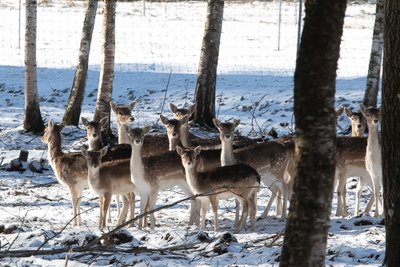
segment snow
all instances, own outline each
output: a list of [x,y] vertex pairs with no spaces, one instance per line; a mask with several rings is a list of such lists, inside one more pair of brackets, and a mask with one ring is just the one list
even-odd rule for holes
[[[242,121],[238,128],[240,134],[252,137],[266,135],[273,126],[281,136],[293,131],[293,79],[297,33],[294,2],[283,2],[280,51],[277,50],[278,2],[254,2],[248,3],[226,2],[218,70],[217,93],[217,116],[223,120],[238,118]],[[117,44],[113,101],[123,104],[135,99],[139,103],[134,110],[135,126],[156,123],[160,112],[170,117],[169,101],[179,106],[192,103],[206,10],[206,2],[146,3],[146,17],[141,16],[141,2],[117,4]],[[234,236],[238,242],[220,244],[223,233],[233,233],[234,201],[221,201],[219,212],[220,231],[214,233],[210,224],[205,232],[187,224],[189,202],[184,202],[156,213],[157,227],[153,230],[140,230],[135,227],[125,228],[133,240],[117,246],[121,250],[138,246],[161,250],[148,253],[103,253],[98,255],[72,252],[45,256],[1,258],[0,264],[12,266],[62,266],[68,257],[68,266],[109,266],[114,265],[163,266],[204,266],[213,265],[278,266],[285,221],[272,215],[257,223],[256,233],[248,228]],[[0,228],[4,227],[7,231],[0,234],[1,252],[8,250],[36,249],[45,244],[41,249],[64,248],[70,244],[73,248],[102,233],[97,229],[99,212],[96,197],[90,190],[85,190],[82,205],[83,226],[63,228],[72,217],[72,208],[68,191],[56,181],[50,166],[46,164],[47,170],[42,174],[33,173],[28,170],[22,173],[0,170]],[[69,6],[67,1],[60,0],[40,5],[38,24],[38,82],[41,110],[45,120],[61,121],[67,103],[76,63],[84,10],[77,0],[74,6]],[[48,157],[46,147],[38,137],[23,132],[23,48],[18,50],[18,8],[17,1],[1,1],[0,6],[0,115],[0,161],[3,165],[18,157],[21,148],[29,151],[28,162]],[[365,88],[375,6],[368,4],[351,4],[347,9],[341,47],[337,83],[336,106],[345,105],[357,108],[362,99]],[[329,230],[326,265],[337,266],[379,266],[383,261],[385,245],[385,232],[382,219],[368,216],[339,218],[334,216],[337,201],[334,195],[331,225]],[[101,45],[101,2],[99,8],[93,39],[89,73],[82,114],[90,120],[93,116],[98,83]],[[81,127],[66,127],[63,131],[63,150],[77,150],[85,141],[85,130]],[[159,194],[157,206],[169,204],[184,198],[184,194],[174,187]],[[353,214],[356,178],[350,178],[347,185],[349,213]],[[263,211],[270,194],[269,190],[263,189],[259,193],[258,216]],[[349,122],[343,115],[339,120],[338,134],[347,128]],[[371,192],[366,189],[361,196],[361,208],[365,207]],[[115,118],[112,116],[112,127],[116,131]],[[181,249],[168,249],[177,246]]]

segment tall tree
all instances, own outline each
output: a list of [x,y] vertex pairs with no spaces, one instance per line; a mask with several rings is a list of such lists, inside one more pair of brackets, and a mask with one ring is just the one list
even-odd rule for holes
[[[110,111],[110,102],[112,98],[112,87],[114,76],[115,43],[115,22],[116,0],[105,0],[104,3],[103,22],[102,45],[102,60],[100,68],[100,76],[98,89],[98,93],[94,118],[95,121],[100,121],[104,118],[109,117]],[[109,135],[109,129],[106,129],[104,137]]]
[[208,0],[208,8],[204,34],[203,38],[197,79],[195,91],[195,99],[196,107],[194,115],[194,121],[202,126],[214,127],[212,120],[215,116],[215,100],[216,84],[219,49],[221,37],[224,5],[224,0]]
[[377,99],[379,88],[380,76],[381,72],[382,54],[383,46],[384,24],[384,0],[376,0],[376,11],[372,43],[368,73],[367,78],[367,84],[365,93],[363,103],[366,107],[371,106],[376,107],[377,103]]
[[24,122],[24,129],[29,132],[38,133],[42,132],[44,129],[44,124],[42,118],[39,104],[37,82],[36,48],[37,17],[37,0],[26,0],[26,15],[25,38],[25,99]]
[[85,17],[83,26],[79,52],[78,65],[77,65],[67,107],[63,119],[63,123],[66,125],[78,125],[81,112],[81,106],[83,101],[87,77],[88,69],[88,65],[92,36],[94,27],[97,8],[98,4],[98,0],[87,0],[87,8],[85,13]]
[[325,252],[327,241],[327,233],[330,223],[331,205],[335,170],[336,132],[336,116],[334,106],[336,72],[346,6],[346,0],[327,1],[323,0],[306,0],[305,5],[305,18],[300,47],[296,64],[294,94],[294,113],[296,121],[296,151],[297,173],[294,183],[294,189],[285,230],[284,242],[280,259],[280,266],[325,266]]
[[386,247],[384,265],[389,267],[396,266],[400,266],[400,196],[399,192],[400,184],[400,138],[400,109],[399,105],[400,97],[400,74],[399,70],[400,62],[400,39],[398,38],[400,30],[400,2],[396,0],[386,0],[385,5],[384,54],[383,61],[382,94],[382,104],[381,108],[382,116],[381,132],[382,138],[382,158],[383,188],[384,206],[386,233]]

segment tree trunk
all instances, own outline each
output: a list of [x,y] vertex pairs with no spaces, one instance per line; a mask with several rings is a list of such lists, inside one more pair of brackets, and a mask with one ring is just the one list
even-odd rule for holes
[[36,41],[37,19],[37,0],[26,0],[26,17],[25,40],[25,100],[24,129],[29,132],[38,133],[42,132],[44,129],[44,125],[41,114],[40,109],[38,96],[37,79],[36,50]]
[[[103,23],[103,32],[102,39],[103,37],[102,54],[102,61],[100,69],[100,76],[98,89],[98,93],[94,118],[95,121],[100,121],[104,118],[109,117],[110,113],[110,102],[112,98],[112,87],[114,76],[115,43],[115,20],[116,0],[105,0],[104,4]],[[108,136],[110,132],[108,123],[108,129],[103,130],[104,136]]]
[[216,84],[219,49],[221,37],[224,5],[224,0],[208,0],[208,11],[205,26],[205,32],[203,38],[202,46],[195,92],[195,99],[196,107],[194,117],[194,121],[200,125],[213,128],[214,126],[212,120],[215,116],[215,100]]
[[382,123],[381,127],[382,141],[382,159],[384,209],[386,232],[386,247],[384,263],[385,266],[400,266],[400,196],[399,192],[400,184],[400,138],[400,110],[399,106],[400,92],[400,75],[399,71],[400,61],[399,55],[400,51],[400,39],[398,38],[400,30],[400,2],[395,0],[387,0],[385,3],[385,19],[383,71],[382,86]]
[[295,73],[294,104],[294,112],[296,120],[296,131],[297,135],[296,148],[297,173],[294,183],[294,194],[292,198],[285,230],[285,235],[280,262],[280,266],[325,266],[325,252],[327,241],[327,232],[330,226],[331,203],[332,199],[336,159],[335,155],[336,145],[336,116],[334,106],[336,72],[339,55],[343,24],[346,6],[346,0],[329,1],[321,0],[305,1],[305,14],[304,25]]
[[376,5],[376,12],[372,43],[370,59],[367,80],[367,84],[365,93],[363,103],[366,107],[371,106],[376,107],[377,103],[377,99],[379,88],[381,69],[382,56],[383,44],[384,22],[384,0],[377,0]]
[[76,69],[73,83],[70,94],[67,108],[63,118],[63,123],[66,125],[73,125],[78,126],[81,112],[81,106],[83,101],[87,77],[89,56],[93,30],[94,28],[96,13],[98,4],[98,0],[88,0],[88,5],[85,13],[84,26],[83,24],[82,35],[79,53],[78,64]]

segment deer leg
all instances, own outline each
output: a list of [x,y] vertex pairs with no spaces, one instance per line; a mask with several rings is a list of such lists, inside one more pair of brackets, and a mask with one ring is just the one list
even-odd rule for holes
[[[144,214],[146,210],[146,207],[148,203],[149,199],[149,194],[146,192],[141,192],[140,197],[141,197],[140,206],[140,214]],[[145,222],[146,224],[146,220],[145,217],[147,217],[148,216],[143,216],[139,221],[139,227],[140,229],[146,227]]]
[[201,200],[201,214],[200,229],[205,229],[205,225],[206,215],[209,208],[210,201],[208,197],[202,197]]
[[73,209],[74,222],[74,226],[80,226],[81,224],[80,210],[80,206],[82,194],[82,190],[80,190],[76,188],[71,186],[69,189],[70,189],[71,196]]
[[359,178],[356,189],[355,204],[354,216],[358,216],[359,215],[359,211],[360,199],[361,195],[364,185],[364,179],[363,177],[359,177]]
[[[129,219],[132,220],[134,219],[135,213],[135,201],[136,197],[135,193],[131,192],[130,194],[129,192],[129,211],[130,215]],[[130,224],[131,228],[134,224],[133,220]]]
[[251,223],[251,227],[252,231],[255,231],[256,214],[257,210],[257,190],[254,190],[252,194],[252,197],[248,198],[249,206],[249,211]]
[[125,222],[127,216],[128,210],[130,207],[130,197],[129,192],[128,194],[122,195],[122,198],[123,204],[121,212],[120,212],[118,217],[117,226],[118,226]]
[[[191,225],[196,224],[194,225],[199,225],[199,216],[200,206],[198,206],[198,201],[195,199],[191,199],[190,201],[189,220],[189,225]],[[185,185],[181,185],[180,187],[183,192],[188,196],[193,196],[193,194],[189,187]]]
[[239,222],[239,218],[240,206],[240,200],[239,202],[236,198],[235,201],[235,226],[237,226]]
[[285,219],[287,214],[288,195],[288,190],[286,184],[283,182],[281,183],[282,187],[282,191],[281,189],[282,195],[282,199],[283,205],[282,210],[281,219]]
[[218,200],[216,196],[217,195],[213,195],[208,198],[210,198],[211,206],[213,211],[214,217],[214,230],[216,233],[219,229],[218,220]]
[[[242,199],[242,214],[239,222],[236,228],[235,233],[241,232],[240,231],[243,227],[246,221],[248,214],[249,208],[249,204],[248,200],[250,199]],[[250,198],[251,200],[251,197]]]
[[380,206],[381,202],[380,195],[380,186],[379,177],[373,180],[374,185],[373,183],[374,192],[373,192],[375,200],[375,211],[374,215],[375,217],[379,217],[380,213]]
[[110,204],[111,198],[112,195],[108,192],[106,192],[99,195],[100,212],[99,227],[101,229],[103,229],[106,225],[106,218],[108,209]]
[[[150,194],[149,197],[149,211],[151,211],[155,209],[157,197],[158,191],[158,189],[153,189]],[[155,216],[153,211],[150,215],[150,228],[153,230],[155,226]]]
[[340,216],[344,217],[348,216],[346,201],[346,179],[347,177],[342,173],[341,172],[338,176],[337,185],[337,207],[336,216]]
[[267,206],[264,210],[260,217],[262,219],[266,218],[273,203],[277,194],[278,190],[277,186],[274,184],[273,184],[270,186],[271,196],[268,202]]

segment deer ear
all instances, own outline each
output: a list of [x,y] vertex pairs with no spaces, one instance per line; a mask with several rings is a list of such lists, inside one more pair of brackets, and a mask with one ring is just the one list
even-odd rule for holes
[[89,122],[85,117],[81,117],[82,124],[86,127],[87,125],[88,127]]
[[351,117],[351,116],[353,113],[351,109],[347,107],[345,107],[344,110],[347,116],[350,117]]
[[188,123],[189,119],[189,114],[185,114],[187,115],[183,116],[181,120],[179,121],[180,125],[182,125]]
[[86,148],[82,146],[81,148],[81,152],[83,156],[87,157],[88,155],[87,149]]
[[215,126],[219,129],[221,128],[221,122],[216,118],[214,118],[212,119]]
[[167,117],[166,117],[161,114],[160,113],[160,118],[161,122],[165,125],[168,124],[168,120]]
[[54,126],[54,122],[51,118],[48,122],[48,127],[52,129]]
[[170,103],[170,110],[174,113],[178,112],[177,111],[177,106],[172,103]]
[[108,150],[108,147],[106,146],[104,147],[100,150],[100,156],[103,157],[105,156]]
[[361,113],[365,116],[366,111],[366,107],[364,106],[365,105],[361,103],[360,105],[360,109]]
[[199,155],[201,151],[201,146],[197,146],[194,150],[194,152],[197,154],[195,155]]
[[236,128],[240,123],[240,119],[234,119],[233,122],[233,126]]
[[146,134],[149,133],[151,129],[151,125],[146,125],[148,126],[143,127],[143,131],[145,135]]
[[189,115],[191,115],[195,112],[196,106],[196,104],[193,104],[189,109]]
[[136,104],[136,101],[132,101],[127,107],[128,107],[128,109],[132,111]]
[[107,126],[108,121],[108,117],[105,117],[101,119],[100,122],[101,127],[104,128]]
[[176,153],[177,151],[178,155],[182,155],[183,154],[183,150],[182,147],[178,146],[176,146]]

